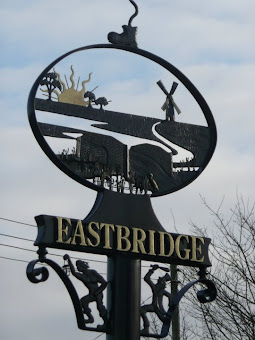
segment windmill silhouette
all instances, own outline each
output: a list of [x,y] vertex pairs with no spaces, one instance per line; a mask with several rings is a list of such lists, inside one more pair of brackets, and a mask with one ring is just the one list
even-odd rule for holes
[[174,109],[176,110],[179,115],[181,113],[181,111],[175,102],[173,98],[173,95],[179,83],[173,82],[170,92],[167,91],[161,80],[160,79],[157,83],[158,85],[165,94],[167,96],[165,102],[161,108],[164,111],[166,111],[166,120],[175,121]]

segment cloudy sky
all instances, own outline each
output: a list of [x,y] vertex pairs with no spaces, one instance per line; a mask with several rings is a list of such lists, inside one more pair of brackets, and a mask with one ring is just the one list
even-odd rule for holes
[[[255,139],[254,90],[255,58],[254,36],[255,26],[254,18],[255,4],[253,0],[217,0],[213,1],[195,0],[151,0],[137,1],[140,12],[133,22],[138,28],[138,46],[162,57],[182,71],[202,93],[214,115],[218,132],[217,148],[211,162],[199,178],[187,187],[173,194],[152,200],[155,212],[165,229],[170,232],[176,227],[179,233],[189,233],[190,220],[214,230],[210,215],[203,205],[200,197],[204,197],[212,207],[216,209],[224,197],[223,210],[227,215],[238,194],[253,202],[255,197],[254,190],[254,151]],[[92,44],[107,43],[107,35],[110,31],[121,32],[121,26],[127,23],[134,10],[127,0],[96,0],[92,2],[84,0],[65,1],[61,0],[11,1],[1,0],[1,14],[0,99],[1,114],[0,137],[0,147],[2,160],[0,170],[1,191],[0,218],[0,233],[28,239],[36,239],[36,228],[3,220],[7,219],[34,225],[34,216],[43,214],[84,218],[90,210],[96,197],[96,193],[76,183],[55,167],[42,151],[33,136],[27,119],[26,106],[29,91],[36,78],[47,65],[62,54],[75,48]],[[98,334],[83,332],[77,329],[71,304],[63,286],[53,272],[47,282],[37,285],[31,284],[25,277],[26,262],[36,258],[37,254],[5,245],[35,250],[31,242],[0,235],[1,300],[0,309],[1,328],[0,333],[2,339],[13,339],[17,337],[22,340],[43,339],[95,339]],[[143,101],[146,110],[155,106],[155,96],[146,83],[146,73],[135,86],[147,90],[142,91],[140,99],[126,87],[126,96],[132,103],[132,108],[140,108]],[[91,261],[91,266],[104,274],[106,270],[105,265]],[[104,64],[102,59],[102,71],[114,69],[115,63]],[[141,75],[134,61],[133,72]],[[186,103],[177,103],[186,109]],[[7,260],[2,257],[15,259],[17,261]]]

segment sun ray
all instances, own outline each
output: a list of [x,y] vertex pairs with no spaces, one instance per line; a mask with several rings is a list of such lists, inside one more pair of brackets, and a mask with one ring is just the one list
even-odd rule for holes
[[72,73],[71,71],[70,80],[72,85],[71,87],[73,90],[75,86],[74,79],[73,81],[74,74],[73,65],[71,65],[70,70],[71,68]]
[[89,78],[88,79],[83,81],[82,84],[82,90],[81,91],[85,93],[85,84],[91,80],[91,77],[92,73],[89,73]]

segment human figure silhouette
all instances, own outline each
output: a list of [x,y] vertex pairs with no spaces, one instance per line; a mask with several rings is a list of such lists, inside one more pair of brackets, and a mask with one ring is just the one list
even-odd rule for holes
[[84,284],[89,291],[89,294],[81,298],[80,300],[84,314],[87,315],[88,319],[85,319],[85,323],[94,323],[94,318],[91,313],[91,310],[88,305],[92,302],[96,302],[99,313],[104,322],[104,325],[108,323],[107,312],[106,308],[103,304],[103,296],[102,292],[107,287],[107,283],[101,275],[94,270],[90,269],[88,263],[84,261],[80,260],[76,260],[76,266],[78,271],[76,271],[74,266],[68,254],[64,255],[64,260],[67,260],[70,267],[71,273],[79,280]]
[[166,314],[167,313],[163,305],[163,298],[165,295],[168,299],[168,303],[170,306],[171,298],[171,294],[165,290],[166,282],[171,280],[170,274],[166,273],[163,277],[159,277],[157,282],[155,285],[151,279],[152,274],[159,268],[167,272],[169,271],[169,269],[160,267],[157,265],[152,265],[152,267],[144,277],[145,282],[149,285],[152,291],[152,303],[142,306],[140,310],[144,328],[142,330],[140,335],[149,333],[149,327],[150,323],[146,313],[150,312],[154,312],[162,322]]

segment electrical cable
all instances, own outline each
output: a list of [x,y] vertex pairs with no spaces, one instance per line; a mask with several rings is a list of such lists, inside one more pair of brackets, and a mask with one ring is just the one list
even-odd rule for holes
[[29,261],[22,260],[18,259],[11,258],[2,256],[0,256],[1,259],[10,260],[14,261],[21,262],[29,263]]
[[30,224],[17,221],[9,219],[8,219],[1,217],[0,216],[0,220],[2,220],[10,222],[24,225],[29,226],[36,227],[36,225],[34,225]]
[[5,243],[0,243],[0,246],[3,246],[12,248],[22,250],[31,252],[35,252],[36,251],[25,248],[11,245],[3,244]]
[[[18,262],[28,263],[31,261],[27,261],[13,258],[8,257],[0,256],[0,259],[10,260]],[[107,274],[105,273],[99,273],[100,275],[107,276]],[[49,265],[44,263],[43,265],[49,267]]]
[[[32,252],[36,252],[36,250],[33,250],[21,247],[11,245],[3,244],[5,243],[0,243],[0,246],[3,246],[12,248],[21,250],[26,251]],[[105,261],[89,259],[85,259],[81,258],[73,257],[74,259],[78,260],[95,262],[102,263],[106,264],[107,262]],[[63,256],[59,254],[49,253],[48,254],[53,256],[62,257],[63,259]]]
[[99,335],[95,338],[92,340],[95,340],[102,336],[104,333],[103,333]]
[[18,239],[28,241],[34,242],[34,240],[20,237],[15,236],[2,233],[0,233],[0,236],[2,236]]

